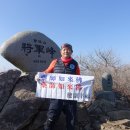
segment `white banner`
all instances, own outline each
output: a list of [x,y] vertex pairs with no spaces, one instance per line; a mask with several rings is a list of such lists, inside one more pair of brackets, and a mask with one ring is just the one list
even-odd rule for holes
[[46,98],[56,99],[71,100],[75,100],[79,102],[90,101],[92,97],[92,91],[94,80],[94,76],[86,76],[78,75],[62,74],[50,73],[46,74],[42,72],[38,72],[39,80],[38,78],[37,84],[36,95],[37,97]]

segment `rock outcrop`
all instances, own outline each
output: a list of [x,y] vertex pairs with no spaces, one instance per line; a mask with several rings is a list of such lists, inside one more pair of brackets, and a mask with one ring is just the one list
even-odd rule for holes
[[[49,99],[43,99],[35,97],[36,87],[36,82],[34,81],[34,77],[35,73],[24,74],[18,70],[9,70],[9,71],[1,73],[0,74],[0,130],[43,130],[43,125],[46,119],[46,115],[48,108],[49,103]],[[127,99],[120,97],[121,98],[117,97],[114,101],[111,101],[99,98],[100,99],[96,99],[91,102],[82,103],[78,104],[78,110],[77,117],[76,130],[126,130],[130,129],[130,105],[127,100]],[[61,114],[60,118],[56,124],[54,130],[65,130],[65,119],[64,114]]]

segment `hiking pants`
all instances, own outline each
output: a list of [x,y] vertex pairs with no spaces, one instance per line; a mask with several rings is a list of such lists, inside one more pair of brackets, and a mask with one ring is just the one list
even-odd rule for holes
[[66,130],[74,130],[76,118],[77,105],[77,101],[64,100],[56,99],[52,99],[51,98],[50,103],[49,109],[47,115],[47,119],[44,125],[44,130],[54,130],[51,128],[53,128],[56,121],[58,120],[61,113],[63,111],[66,116]]

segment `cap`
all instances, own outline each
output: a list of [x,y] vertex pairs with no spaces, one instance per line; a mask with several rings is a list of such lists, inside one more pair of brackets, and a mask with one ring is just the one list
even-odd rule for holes
[[69,48],[73,53],[72,45],[68,44],[69,43],[64,43],[61,47],[61,49],[67,47],[65,48]]

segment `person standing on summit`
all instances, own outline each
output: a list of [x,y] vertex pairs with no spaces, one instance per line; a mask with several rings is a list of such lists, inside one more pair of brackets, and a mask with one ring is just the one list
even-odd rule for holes
[[[77,111],[77,101],[68,100],[54,99],[50,99],[50,104],[49,109],[47,115],[47,119],[45,123],[44,124],[44,130],[53,130],[54,125],[55,123],[58,119],[62,111],[63,111],[66,116],[66,129],[69,130],[75,130],[76,115]],[[61,47],[61,58],[57,59],[55,59],[51,62],[49,66],[44,72],[47,73],[56,73],[67,74],[80,75],[80,69],[78,64],[72,57],[73,50],[71,45],[67,43],[64,43]],[[37,81],[37,76],[35,76],[35,80]]]

